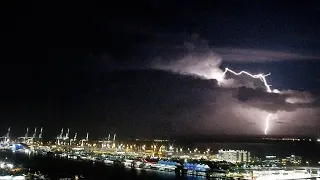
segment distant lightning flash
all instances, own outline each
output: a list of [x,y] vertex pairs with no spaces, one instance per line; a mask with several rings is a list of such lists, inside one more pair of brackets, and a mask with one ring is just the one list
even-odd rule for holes
[[264,131],[265,135],[268,135],[269,128],[269,124],[270,120],[274,120],[278,119],[277,114],[273,114],[269,113],[266,119],[265,124],[265,130]]
[[263,82],[265,87],[266,87],[267,92],[271,93],[272,92],[273,92],[271,88],[271,85],[268,84],[266,79],[265,77],[270,75],[272,73],[266,74],[259,74],[253,75],[246,71],[241,71],[238,73],[237,73],[234,71],[227,68],[225,68],[225,70],[223,74],[224,75],[228,72],[233,73],[231,74],[238,75],[245,74],[255,79],[259,79]]
[[265,129],[264,132],[266,136],[268,133],[269,127],[269,123],[270,119],[272,116],[273,115],[269,113],[266,119]]

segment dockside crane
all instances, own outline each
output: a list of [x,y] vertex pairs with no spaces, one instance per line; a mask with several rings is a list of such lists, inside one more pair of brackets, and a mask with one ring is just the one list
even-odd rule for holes
[[84,146],[84,142],[88,142],[89,138],[89,133],[86,134],[86,139],[82,139],[81,142],[81,146],[83,147]]
[[64,129],[62,127],[60,134],[57,136],[56,141],[57,139],[57,143],[59,146],[61,142],[59,141],[63,140],[63,133]]
[[77,138],[77,134],[76,132],[73,139],[70,139],[70,144],[71,146],[73,142],[76,142]]
[[43,127],[41,127],[39,137],[38,135],[39,140],[42,140]]
[[1,141],[4,143],[9,143],[10,141],[10,135],[11,127],[9,127],[7,132],[6,135],[5,135],[0,138],[4,140]]

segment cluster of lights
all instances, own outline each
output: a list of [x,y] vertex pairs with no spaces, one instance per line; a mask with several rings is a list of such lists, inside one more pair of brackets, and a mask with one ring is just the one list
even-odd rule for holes
[[[310,141],[311,143],[312,139],[307,139],[293,138],[278,138],[280,139],[276,138],[264,138],[262,139],[269,140],[273,140],[288,141]],[[320,139],[316,140],[319,142],[320,142]]]
[[3,180],[25,180],[25,177],[23,176],[0,176],[0,179]]
[[155,142],[168,142],[169,140],[156,139],[152,140]]
[[7,168],[11,169],[15,166],[14,165],[10,163],[6,163],[2,162],[0,164],[0,168],[3,169]]

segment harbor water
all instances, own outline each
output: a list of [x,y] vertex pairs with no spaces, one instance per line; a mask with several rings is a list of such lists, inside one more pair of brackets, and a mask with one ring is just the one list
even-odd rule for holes
[[75,176],[83,176],[87,180],[104,180],[102,179],[123,180],[128,179],[132,180],[153,179],[153,180],[162,179],[168,180],[177,179],[186,179],[190,180],[197,179],[205,179],[207,178],[196,176],[186,176],[182,177],[176,176],[174,172],[169,172],[146,170],[132,169],[120,166],[106,165],[102,162],[82,161],[71,160],[59,158],[42,156],[38,155],[34,155],[28,156],[29,155],[7,152],[0,152],[0,159],[6,159],[13,162],[15,164],[21,164],[32,172],[36,172],[39,171],[43,174],[48,175],[49,178],[54,180],[58,179],[69,178],[74,179]]

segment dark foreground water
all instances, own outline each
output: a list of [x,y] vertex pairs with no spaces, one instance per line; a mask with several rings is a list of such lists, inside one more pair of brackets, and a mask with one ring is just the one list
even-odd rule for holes
[[30,156],[22,154],[14,154],[10,152],[0,152],[0,159],[4,159],[7,157],[9,161],[12,161],[17,164],[23,164],[25,167],[30,168],[31,171],[39,171],[44,174],[48,175],[51,179],[55,180],[64,177],[74,177],[74,175],[83,175],[86,179],[93,180],[102,180],[106,179],[111,180],[135,180],[150,179],[154,180],[161,179],[169,180],[176,179],[206,179],[203,177],[193,177],[195,176],[177,177],[174,173],[168,172],[162,172],[146,170],[132,170],[128,168],[104,165],[103,163],[83,162],[42,156]]

